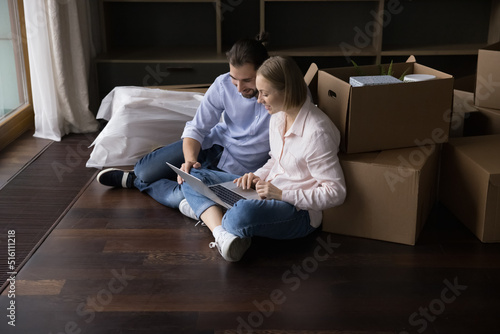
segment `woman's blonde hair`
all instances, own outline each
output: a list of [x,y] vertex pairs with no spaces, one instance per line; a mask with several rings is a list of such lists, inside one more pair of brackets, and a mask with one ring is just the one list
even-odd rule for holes
[[304,103],[307,97],[307,87],[302,73],[300,69],[293,59],[289,57],[275,56],[266,60],[259,68],[256,75],[260,75],[268,81],[274,89],[284,92],[284,103],[283,108],[287,110],[292,108],[301,107]]

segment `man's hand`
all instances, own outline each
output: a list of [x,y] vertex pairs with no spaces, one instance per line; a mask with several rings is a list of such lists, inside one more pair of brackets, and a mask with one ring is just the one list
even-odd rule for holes
[[[197,158],[200,152],[201,148],[201,144],[197,140],[190,138],[183,138],[183,153],[185,161],[181,166],[181,170],[187,173],[190,173],[191,168],[201,168],[201,163],[197,162]],[[179,176],[177,178],[179,184],[182,184],[184,180]]]
[[[201,164],[199,162],[195,161],[188,161],[184,163],[183,163],[180,168],[183,171],[187,173],[190,173],[191,168],[201,168]],[[181,184],[185,181],[178,175],[177,178],[178,183]]]

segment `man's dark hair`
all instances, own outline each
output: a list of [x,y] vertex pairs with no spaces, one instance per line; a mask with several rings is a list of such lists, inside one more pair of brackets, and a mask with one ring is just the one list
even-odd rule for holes
[[255,39],[242,39],[236,42],[232,47],[226,54],[227,57],[230,64],[235,67],[240,67],[247,63],[253,64],[256,71],[264,61],[269,58],[269,56],[266,47],[264,46],[266,35],[261,34]]

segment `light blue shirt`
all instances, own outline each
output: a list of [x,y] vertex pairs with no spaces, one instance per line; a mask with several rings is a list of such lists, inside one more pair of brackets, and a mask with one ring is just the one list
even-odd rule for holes
[[181,138],[193,138],[202,144],[202,149],[206,149],[216,144],[224,147],[218,168],[230,173],[239,175],[256,170],[266,163],[269,158],[269,122],[270,116],[262,104],[258,103],[256,97],[250,98],[243,97],[232,82],[229,73],[218,76],[206,93],[192,121],[187,122]]

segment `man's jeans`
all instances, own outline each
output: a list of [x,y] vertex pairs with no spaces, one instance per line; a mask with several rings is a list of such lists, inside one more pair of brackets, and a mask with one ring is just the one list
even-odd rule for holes
[[[184,197],[182,190],[183,185],[179,185],[177,181],[177,174],[165,163],[168,162],[175,166],[180,167],[184,163],[184,159],[181,140],[156,150],[146,155],[137,162],[134,168],[134,172],[136,176],[134,184],[140,191],[146,193],[158,202],[166,206],[174,208],[178,208],[179,204]],[[198,157],[198,162],[200,162],[204,168],[219,170],[217,166],[224,148],[218,145],[212,147],[201,151]]]
[[[266,237],[274,239],[293,239],[303,237],[309,234],[316,229],[310,225],[310,219],[308,211],[304,210],[298,210],[291,204],[283,201],[275,200],[240,200],[230,209],[225,214],[222,220],[222,226],[229,232],[240,237],[250,237],[255,236]],[[211,206],[217,205],[216,203],[192,189],[187,183],[182,188],[186,199],[198,218],[199,216]],[[234,180],[240,176],[219,171],[204,169],[192,169],[191,174],[202,180],[206,185],[216,184]]]

